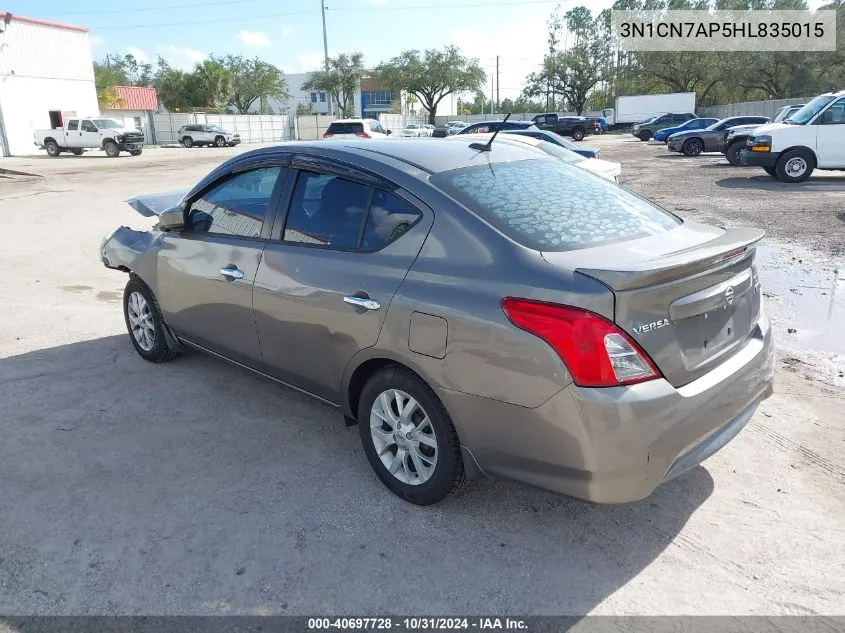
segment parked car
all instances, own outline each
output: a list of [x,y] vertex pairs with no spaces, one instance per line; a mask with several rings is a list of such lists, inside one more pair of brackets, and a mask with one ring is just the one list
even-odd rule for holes
[[384,128],[377,119],[341,119],[331,122],[323,136],[324,139],[382,138],[390,135],[392,131]]
[[[721,145],[720,150],[732,165],[737,166],[741,166],[741,151],[746,145],[748,139],[752,137],[754,131],[762,124],[752,124],[730,127],[725,132],[724,139]],[[788,118],[806,104],[792,105],[785,106],[778,110],[774,118],[765,123],[774,123],[782,121]]]
[[[467,125],[455,134],[460,135],[494,132],[502,127],[502,121],[484,121]],[[514,130],[537,129],[531,121],[526,121],[508,120],[504,126],[504,130]]]
[[632,130],[632,135],[643,141],[648,141],[654,134],[658,130],[668,127],[677,126],[690,120],[697,118],[695,114],[689,113],[670,113],[655,117],[643,122],[633,125]]
[[597,133],[603,134],[607,132],[608,128],[609,127],[606,119],[602,117],[598,117],[595,119],[599,125],[600,131]]
[[532,118],[532,122],[537,128],[554,132],[561,135],[570,136],[576,141],[580,141],[586,136],[595,133],[595,129],[594,120],[586,117],[572,116],[565,116],[554,113],[546,113],[537,115]]
[[129,152],[133,157],[142,154],[144,142],[143,132],[134,128],[128,128],[112,119],[92,116],[87,118],[69,118],[61,128],[36,130],[33,132],[35,145],[46,150],[49,156],[57,157],[63,152],[69,152],[75,155],[81,155],[85,149],[103,149],[108,157],[118,157],[121,151]]
[[422,124],[412,123],[408,123],[405,127],[402,133],[402,136],[407,138],[410,137],[419,137],[430,136],[429,131],[426,126]]
[[[318,397],[358,427],[366,458],[387,489],[413,504],[433,504],[481,473],[605,504],[643,499],[662,483],[694,467],[736,436],[772,389],[774,348],[755,266],[755,245],[765,232],[747,228],[720,228],[684,221],[632,193],[534,149],[496,138],[489,150],[460,138],[427,144],[411,139],[340,140],[275,146],[249,151],[224,162],[184,194],[130,200],[143,215],[159,215],[150,232],[121,227],[105,238],[99,252],[106,267],[129,273],[122,306],[130,342],[143,360],[167,362],[183,349],[196,348]],[[329,453],[311,477],[335,478]]]
[[726,130],[732,126],[751,124],[760,124],[768,121],[767,117],[753,116],[738,116],[722,119],[706,128],[699,130],[687,130],[675,133],[669,136],[667,146],[670,151],[680,152],[687,156],[696,156],[703,152],[714,152],[719,151]]
[[433,136],[433,132],[435,128],[435,126],[431,124],[425,124],[424,126],[427,131],[428,129],[428,136]]
[[845,90],[826,93],[815,98],[784,121],[764,125],[754,130],[754,136],[747,141],[747,147],[741,151],[742,164],[762,167],[768,174],[786,183],[797,183],[808,179],[815,169],[830,170],[845,170]]
[[688,130],[703,129],[717,122],[720,119],[706,117],[704,118],[697,118],[691,119],[679,125],[671,127],[660,129],[655,132],[653,138],[657,141],[668,142],[668,137],[674,133]]
[[[536,138],[523,135],[520,131],[510,132],[502,132],[501,136],[497,138],[495,142],[516,143],[525,146],[531,147],[617,184],[621,171],[621,164],[614,162],[597,159],[589,159],[554,142],[541,138]],[[488,134],[476,134],[477,140],[486,143],[492,135]],[[551,132],[545,131],[538,131],[542,134],[561,137]],[[465,140],[460,136],[461,141]]]
[[523,130],[504,130],[502,134],[525,136],[549,142],[574,152],[586,158],[599,158],[599,149],[588,147],[583,147],[555,133],[544,130],[534,129],[525,129]]
[[183,126],[177,131],[178,140],[184,147],[189,148],[195,146],[212,146],[223,147],[228,146],[233,147],[241,142],[240,135],[216,125],[197,124]]

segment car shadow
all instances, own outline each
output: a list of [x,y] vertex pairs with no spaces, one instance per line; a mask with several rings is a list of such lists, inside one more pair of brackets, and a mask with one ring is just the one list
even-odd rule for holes
[[71,614],[150,614],[477,613],[586,614],[644,570],[674,541],[696,509],[710,497],[715,483],[702,466],[661,486],[646,500],[617,506],[598,506],[496,480],[471,481],[459,494],[433,507],[413,507],[390,494],[373,474],[361,450],[357,427],[346,429],[338,411],[235,366],[191,351],[166,364],[147,363],[137,356],[125,334],[38,350],[0,360],[0,434],[0,534],[0,581],[11,590],[0,593],[0,612]]
[[811,191],[834,192],[845,192],[845,177],[829,176],[818,178],[812,178],[800,183],[784,183],[762,172],[761,175],[742,177],[731,177],[716,181],[717,186],[727,189],[754,189],[772,191]]

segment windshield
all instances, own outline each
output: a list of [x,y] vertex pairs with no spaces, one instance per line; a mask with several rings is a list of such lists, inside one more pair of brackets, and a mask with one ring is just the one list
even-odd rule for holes
[[596,176],[591,176],[576,166],[548,158],[540,158],[501,163],[491,163],[442,172],[431,177],[433,184],[510,238],[527,247],[542,251],[563,251],[589,247],[604,243],[629,240],[668,231],[681,224],[679,219],[627,191]]
[[830,95],[822,95],[813,99],[799,110],[789,117],[789,121],[799,125],[803,125],[807,123],[827,105],[836,98]]
[[109,119],[94,119],[93,122],[98,129],[118,129],[124,127],[116,121]]

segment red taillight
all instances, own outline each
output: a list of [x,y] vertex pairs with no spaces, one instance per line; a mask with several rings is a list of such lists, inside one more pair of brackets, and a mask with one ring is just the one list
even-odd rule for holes
[[506,296],[502,301],[502,309],[513,324],[522,329],[539,337],[552,347],[566,365],[575,383],[585,387],[605,387],[634,384],[659,377],[660,373],[646,353],[626,334],[609,320],[599,315],[579,308]]
[[329,138],[333,136],[333,133],[327,132],[326,131],[323,135],[323,138]]
[[366,138],[371,138],[371,137],[368,133],[364,132],[355,132],[355,135],[359,137]]

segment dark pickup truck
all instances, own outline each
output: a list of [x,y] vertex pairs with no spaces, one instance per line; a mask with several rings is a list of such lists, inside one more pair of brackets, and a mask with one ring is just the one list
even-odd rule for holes
[[547,113],[534,116],[532,120],[535,126],[543,130],[551,131],[564,136],[571,136],[573,140],[580,141],[586,136],[593,133],[595,129],[595,124],[594,119],[584,117],[572,116],[560,116],[554,113]]

